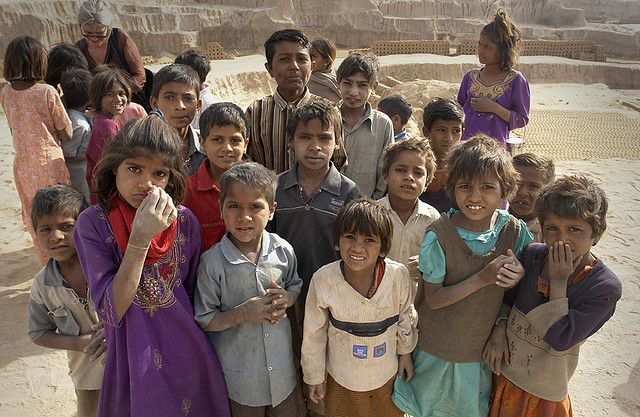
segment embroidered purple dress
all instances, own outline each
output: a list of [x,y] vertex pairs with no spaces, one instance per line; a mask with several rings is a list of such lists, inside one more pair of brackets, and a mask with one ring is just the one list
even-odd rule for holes
[[[513,70],[509,71],[503,80],[490,85],[485,85],[480,79],[481,69],[472,69],[464,75],[458,94],[457,100],[464,110],[465,114],[465,127],[461,140],[465,140],[477,133],[484,133],[494,138],[504,145],[511,130],[523,127],[527,124],[530,107],[530,93],[529,84],[520,72]],[[485,97],[495,101],[503,107],[510,110],[510,122],[506,122],[496,114],[489,112],[477,112],[471,106],[471,99],[475,97]]]
[[98,410],[98,417],[138,417],[153,416],[230,417],[226,385],[215,351],[195,322],[192,299],[196,283],[196,272],[201,246],[200,226],[191,212],[183,206],[179,208],[177,234],[173,246],[160,262],[144,267],[141,281],[132,303],[119,323],[114,309],[112,283],[123,257],[117,245],[108,218],[108,212],[98,206],[91,206],[79,216],[75,230],[75,240],[80,260],[88,281],[91,298],[97,307],[99,317],[104,321],[108,350]]

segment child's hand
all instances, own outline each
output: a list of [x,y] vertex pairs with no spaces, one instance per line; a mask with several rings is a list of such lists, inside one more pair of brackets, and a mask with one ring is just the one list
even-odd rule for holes
[[511,260],[508,256],[504,255],[500,255],[488,264],[478,273],[482,281],[487,285],[497,284],[498,274],[505,264]]
[[273,307],[272,318],[272,323],[270,324],[275,324],[285,317],[286,317],[286,309],[292,305],[294,301],[292,299],[290,293],[278,285],[275,281],[271,281],[270,287],[266,291],[266,295],[272,298],[271,303]]
[[323,381],[323,383],[316,385],[310,385],[308,386],[309,392],[308,394],[310,399],[316,404],[324,398],[325,394],[325,384]]
[[177,214],[177,210],[173,203],[172,198],[160,187],[154,186],[151,191],[144,199],[136,211],[132,226],[130,241],[136,245],[141,246],[147,246],[152,238],[169,227],[176,218]]
[[273,307],[272,302],[274,298],[268,295],[264,295],[251,298],[247,300],[239,306],[243,323],[251,323],[274,324],[278,321],[274,320],[273,313],[276,311]]
[[517,285],[524,275],[524,269],[522,265],[514,254],[512,250],[509,248],[507,254],[509,259],[498,272],[497,277],[496,285],[506,288],[506,289],[514,287]]
[[548,277],[550,281],[561,281],[566,282],[580,263],[584,257],[580,256],[573,260],[573,254],[570,245],[561,241],[558,241],[548,247],[547,267]]
[[409,256],[409,261],[406,266],[409,272],[410,276],[414,282],[420,282],[421,278],[421,274],[419,268],[419,255]]
[[471,107],[477,112],[493,112],[494,108],[495,102],[485,97],[472,97],[471,100]]
[[104,334],[104,322],[99,322],[91,326],[94,332],[92,332],[81,335],[83,347],[81,351],[90,356],[90,361],[93,361],[101,357],[107,350],[106,340]]
[[411,354],[405,354],[399,356],[398,365],[398,371],[397,376],[407,381],[411,380],[414,374],[413,364],[412,361]]
[[510,364],[510,356],[508,346],[508,341],[506,333],[506,320],[501,320],[499,324],[495,325],[487,342],[483,351],[482,356],[483,360],[487,365],[495,374],[500,375],[501,371],[502,359],[508,364]]

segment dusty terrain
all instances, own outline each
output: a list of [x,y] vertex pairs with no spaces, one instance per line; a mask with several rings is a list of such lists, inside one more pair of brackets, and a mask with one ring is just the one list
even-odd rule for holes
[[[601,71],[596,68],[593,75],[582,63],[554,58],[539,59],[522,63],[529,66],[533,80],[561,64],[572,70],[574,83],[551,83],[552,76],[531,85],[532,97],[531,121],[526,131],[517,132],[526,138],[526,149],[554,156],[557,162],[558,174],[581,173],[595,177],[605,189],[610,200],[609,227],[604,237],[594,250],[619,276],[624,284],[624,292],[615,315],[599,332],[583,345],[579,368],[571,382],[570,390],[576,417],[616,417],[640,415],[640,280],[638,273],[640,262],[634,254],[639,249],[640,215],[640,114],[622,103],[638,101],[639,89],[615,90],[606,85],[616,77],[604,78],[597,84],[589,84]],[[0,342],[0,416],[73,416],[75,407],[73,387],[67,375],[65,353],[37,347],[26,337],[26,306],[31,280],[38,268],[30,237],[21,222],[20,205],[12,178],[13,149],[6,121],[3,116],[0,120],[0,211],[4,219],[0,226],[0,320],[4,334]],[[396,56],[381,58],[383,66],[379,94],[399,93],[405,95],[416,109],[409,127],[416,134],[421,123],[421,106],[435,95],[454,96],[458,87],[453,78],[474,62],[474,57],[443,58],[430,56]],[[227,61],[215,61],[209,82],[211,90],[223,100],[232,100],[244,106],[253,99],[269,92],[273,86],[262,66],[263,57],[255,55]],[[639,64],[610,65],[608,71],[639,71]],[[443,73],[442,80],[436,81],[429,75]]]

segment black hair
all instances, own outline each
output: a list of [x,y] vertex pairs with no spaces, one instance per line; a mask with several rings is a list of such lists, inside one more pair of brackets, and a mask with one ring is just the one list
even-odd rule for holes
[[55,45],[48,51],[48,63],[45,78],[46,83],[55,87],[61,82],[62,74],[67,70],[74,68],[88,70],[88,62],[85,56],[78,48],[71,44],[62,42]]
[[457,102],[452,100],[436,97],[429,102],[425,107],[423,113],[423,125],[427,131],[431,131],[433,125],[437,120],[454,121],[458,121],[464,126],[465,115],[463,110]]
[[198,74],[194,69],[187,65],[181,64],[171,64],[162,68],[154,75],[152,92],[151,96],[157,99],[159,96],[160,91],[163,85],[169,82],[175,82],[183,84],[193,88],[194,92],[198,95],[200,90],[200,79]]
[[56,213],[60,211],[76,220],[81,212],[89,206],[82,193],[70,186],[65,184],[57,184],[38,190],[33,198],[30,215],[33,228],[37,229],[39,221],[42,217]]
[[188,66],[194,69],[198,74],[201,85],[205,82],[208,74],[211,70],[210,62],[208,58],[194,49],[190,49],[183,52],[175,58],[174,63],[177,64],[183,64]]
[[402,125],[406,125],[412,114],[412,108],[409,102],[403,97],[399,95],[393,95],[384,98],[380,100],[377,107],[386,114],[390,117],[398,115],[400,118]]
[[213,103],[201,113],[199,121],[200,135],[203,140],[208,137],[210,129],[214,126],[224,126],[233,125],[241,131],[245,140],[249,137],[248,124],[244,113],[240,107],[233,103],[229,102]]
[[369,85],[371,85],[378,80],[377,79],[379,68],[379,63],[377,57],[372,54],[364,54],[360,52],[354,52],[344,59],[338,68],[336,72],[337,81],[339,82],[343,79],[359,73],[363,74]]
[[89,103],[89,91],[93,80],[93,76],[90,71],[79,68],[71,68],[63,72],[60,78],[60,86],[63,93],[62,100],[67,109],[72,109],[84,107]]
[[300,44],[304,49],[310,50],[310,43],[307,37],[300,30],[294,29],[284,29],[273,33],[264,44],[266,60],[268,66],[272,66],[273,57],[275,53],[275,45],[280,42],[291,42]]

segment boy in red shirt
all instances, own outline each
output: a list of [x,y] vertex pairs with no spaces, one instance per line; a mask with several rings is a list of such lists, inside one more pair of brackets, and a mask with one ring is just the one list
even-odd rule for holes
[[233,164],[241,161],[246,150],[248,142],[247,133],[247,125],[244,113],[238,106],[232,103],[227,102],[211,104],[200,116],[200,142],[201,150],[206,153],[207,157],[200,166],[197,172],[189,177],[187,195],[184,205],[190,209],[199,221],[202,229],[202,250],[206,251],[221,240],[226,231],[221,215],[219,199],[220,195],[219,180],[223,173]]

